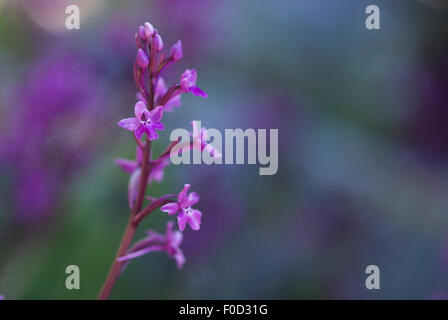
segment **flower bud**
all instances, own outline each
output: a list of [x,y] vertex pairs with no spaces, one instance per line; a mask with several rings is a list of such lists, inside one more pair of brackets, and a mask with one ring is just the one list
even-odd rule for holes
[[146,37],[145,28],[143,26],[139,26],[138,29],[138,33],[139,37],[142,41],[146,41]]
[[138,49],[137,58],[137,62],[140,68],[145,69],[148,67],[149,63],[149,59],[147,55],[142,49]]
[[163,48],[163,43],[162,39],[159,34],[156,34],[154,38],[154,42],[153,43],[157,52],[161,51]]
[[145,34],[147,39],[149,40],[154,34],[154,28],[149,22],[145,22],[144,25]]
[[173,60],[176,61],[180,60],[181,59],[183,55],[182,44],[180,40],[179,40],[172,46],[170,54]]

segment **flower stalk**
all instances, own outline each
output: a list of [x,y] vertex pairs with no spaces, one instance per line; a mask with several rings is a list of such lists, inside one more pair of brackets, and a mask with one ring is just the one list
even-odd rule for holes
[[[199,201],[199,195],[193,192],[189,193],[190,184],[185,184],[184,188],[178,195],[168,194],[156,199],[145,195],[147,187],[153,180],[159,182],[163,179],[164,169],[170,163],[167,159],[173,149],[180,141],[172,141],[156,160],[151,160],[152,156],[151,146],[153,141],[159,138],[157,131],[165,129],[162,119],[164,111],[171,111],[180,106],[180,94],[185,93],[191,93],[196,96],[207,97],[206,93],[196,85],[197,74],[194,69],[187,69],[181,76],[179,82],[167,88],[161,75],[167,66],[181,59],[183,54],[181,41],[177,41],[170,51],[170,55],[166,59],[162,52],[163,46],[163,41],[159,33],[150,23],[146,22],[143,26],[139,27],[134,37],[137,47],[137,53],[133,69],[135,83],[138,91],[136,96],[138,100],[134,108],[134,116],[120,120],[117,125],[132,132],[136,145],[136,159],[132,160],[119,158],[114,162],[130,175],[128,190],[128,199],[130,210],[129,218],[122,239],[103,286],[98,296],[100,300],[108,299],[119,277],[130,260],[145,254],[156,251],[165,251],[167,255],[175,260],[178,268],[182,268],[186,260],[180,247],[183,237],[182,232],[188,223],[193,230],[200,230],[202,213],[198,210],[190,208]],[[151,230],[147,231],[148,236],[131,246],[136,231],[141,221],[151,213],[159,208],[170,215],[177,215],[179,230],[173,230],[174,225],[173,221],[168,221],[165,236]],[[150,204],[144,207],[145,198],[152,200]]]

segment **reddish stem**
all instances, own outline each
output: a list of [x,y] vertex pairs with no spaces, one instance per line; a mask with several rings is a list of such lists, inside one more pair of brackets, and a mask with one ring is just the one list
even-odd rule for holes
[[143,158],[142,173],[140,177],[138,193],[136,203],[131,213],[120,245],[104,284],[98,297],[99,300],[107,300],[121,272],[121,268],[123,263],[118,261],[118,258],[126,253],[131,243],[137,227],[137,224],[133,223],[134,218],[141,209],[143,202],[147,184],[148,177],[151,169],[148,165],[151,151],[151,142],[148,138],[144,149]]
[[168,198],[173,197],[177,195],[166,195],[162,197],[155,200],[149,205],[144,209],[136,215],[132,222],[133,225],[137,227],[141,220],[143,219],[152,212],[158,208],[168,203],[174,202],[175,201]]

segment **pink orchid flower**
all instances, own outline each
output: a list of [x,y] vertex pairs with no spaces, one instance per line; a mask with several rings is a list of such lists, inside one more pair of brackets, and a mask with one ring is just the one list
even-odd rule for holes
[[194,192],[188,193],[189,187],[190,189],[190,184],[185,184],[183,189],[178,195],[177,200],[179,201],[173,203],[169,203],[161,207],[161,211],[168,213],[170,215],[178,214],[177,218],[178,220],[179,229],[182,231],[184,230],[187,222],[194,231],[199,230],[200,228],[202,214],[199,210],[190,208],[194,205],[199,201],[199,195]]
[[181,76],[180,81],[180,85],[182,89],[185,93],[191,92],[192,94],[196,96],[200,96],[205,98],[209,95],[203,91],[203,90],[196,86],[197,77],[197,73],[195,69],[187,69]]
[[154,140],[158,138],[157,130],[164,130],[164,126],[161,121],[163,114],[163,110],[162,106],[158,106],[158,107],[150,111],[148,111],[144,102],[139,100],[135,105],[134,112],[135,110],[135,117],[126,118],[119,121],[118,125],[129,131],[133,131],[137,139],[140,139],[145,132],[150,140]]
[[184,255],[182,251],[179,247],[182,242],[183,236],[182,232],[178,231],[173,231],[173,222],[171,221],[167,223],[166,234],[164,235],[158,233],[152,230],[147,231],[148,236],[143,239],[135,244],[128,254],[118,258],[118,261],[127,261],[138,257],[151,252],[161,251],[165,251],[169,257],[171,257],[175,259],[177,267],[180,269],[182,268],[186,260]]

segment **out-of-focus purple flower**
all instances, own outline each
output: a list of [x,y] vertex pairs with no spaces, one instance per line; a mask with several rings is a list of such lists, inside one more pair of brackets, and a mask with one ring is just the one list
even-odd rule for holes
[[171,58],[172,56],[173,61],[177,61],[181,59],[183,55],[182,44],[181,40],[178,40],[172,47],[170,53]]
[[133,246],[128,254],[118,258],[118,261],[127,261],[151,252],[164,251],[171,257],[175,259],[177,267],[181,270],[186,260],[182,251],[179,247],[183,239],[183,234],[179,231],[173,231],[173,222],[171,221],[167,223],[166,234],[164,235],[158,233],[152,230],[147,231],[147,236]]
[[4,296],[2,295],[0,295],[0,300],[4,300]]
[[137,169],[141,166],[142,161],[143,157],[141,148],[138,145],[136,148],[136,160],[133,160],[121,158],[117,158],[115,161],[116,165],[120,166],[124,171],[130,174],[131,174]]
[[95,67],[87,62],[81,53],[71,54],[58,50],[46,52],[44,58],[35,61],[21,79],[6,92],[2,105],[9,105],[15,107],[5,108],[1,116],[3,121],[0,130],[0,162],[12,171],[14,179],[9,190],[14,198],[13,205],[10,212],[16,219],[24,223],[32,223],[43,222],[52,215],[61,195],[63,185],[85,164],[93,147],[102,136],[103,121],[108,121],[107,116],[102,117],[98,116],[104,95],[104,88],[98,78]]
[[[141,148],[137,145],[136,152],[136,159],[134,160],[119,158],[115,159],[115,164],[122,168],[122,170],[130,174],[128,186],[128,197],[129,207],[132,209],[137,196],[138,187],[140,179],[142,162],[143,160],[143,154]],[[164,168],[170,164],[169,160],[165,159],[153,161],[151,171],[147,183],[149,184],[153,179],[158,182],[160,182],[163,180],[164,172]]]
[[[198,125],[198,122],[192,120],[191,124],[193,128],[193,131],[189,133],[192,137],[193,142],[192,146],[192,150],[193,149],[201,151],[206,150],[212,157],[217,158],[221,158],[222,154],[215,148],[210,144],[207,143],[208,138],[207,131],[205,127],[200,128]],[[185,149],[188,150],[188,148]]]
[[171,162],[167,159],[162,159],[162,160],[152,162],[154,163],[149,176],[148,182],[149,184],[152,180],[153,179],[158,182],[160,182],[163,180],[164,174],[164,170],[170,163]]
[[[177,95],[173,97],[163,106],[164,111],[168,111],[170,112],[175,111],[173,110],[181,105],[181,95]],[[162,97],[164,96],[168,89],[163,78],[162,77],[158,80],[155,93],[155,97],[156,101]]]
[[163,110],[162,106],[158,106],[158,107],[150,111],[146,107],[143,101],[138,101],[136,104],[134,109],[135,113],[135,117],[126,118],[119,121],[118,125],[126,130],[133,131],[137,139],[140,139],[145,132],[150,140],[154,140],[158,139],[158,135],[156,130],[164,130],[164,125],[161,121],[163,114]]
[[145,69],[148,67],[149,63],[149,59],[147,55],[143,50],[139,48],[138,50],[137,57],[137,62],[140,67],[140,68]]
[[185,184],[183,189],[178,195],[177,200],[179,201],[173,203],[169,203],[161,207],[161,211],[168,213],[170,215],[178,214],[177,218],[178,220],[179,229],[182,231],[184,230],[187,222],[194,231],[199,230],[200,228],[202,214],[199,210],[190,208],[194,205],[199,202],[199,195],[194,192],[188,193],[189,187],[190,189],[190,184]]
[[183,91],[187,93],[190,92],[194,95],[196,96],[200,96],[205,98],[209,95],[203,91],[203,90],[196,86],[197,78],[197,73],[195,69],[187,69],[181,76],[180,80],[180,84]]

